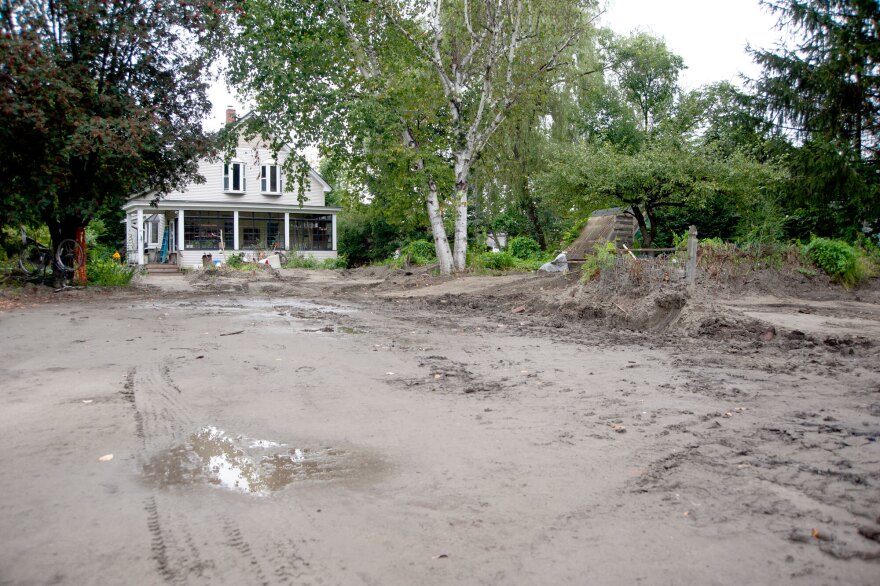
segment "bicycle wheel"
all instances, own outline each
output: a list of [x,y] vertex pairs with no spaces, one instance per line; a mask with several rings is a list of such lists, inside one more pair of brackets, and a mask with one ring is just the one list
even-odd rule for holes
[[19,266],[24,272],[30,275],[36,275],[41,273],[45,268],[46,263],[45,254],[41,247],[33,243],[29,243],[21,252],[19,258]]
[[73,239],[65,239],[58,245],[56,253],[56,260],[62,269],[69,271],[76,271],[81,267],[85,259],[84,251],[81,245]]

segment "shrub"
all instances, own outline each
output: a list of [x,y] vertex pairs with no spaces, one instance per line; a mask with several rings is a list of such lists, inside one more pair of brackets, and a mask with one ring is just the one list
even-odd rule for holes
[[597,242],[594,248],[595,254],[587,257],[582,267],[582,273],[581,280],[585,282],[591,281],[599,275],[602,269],[606,269],[614,266],[617,254],[617,250],[616,245],[612,242],[608,242],[603,245]]
[[804,251],[814,263],[834,280],[848,287],[855,285],[865,276],[865,271],[858,252],[851,246],[844,241],[813,237],[809,244],[805,247]]
[[472,265],[476,268],[480,268],[492,270],[507,270],[515,267],[517,259],[507,252],[500,252],[496,253],[490,252],[479,254],[474,260]]
[[335,258],[328,258],[321,262],[320,268],[333,270],[338,269],[343,269],[347,268],[348,264],[346,257],[342,255]]
[[134,275],[135,269],[119,263],[109,258],[89,258],[86,266],[88,282],[89,285],[106,286],[128,286]]
[[426,240],[417,240],[409,243],[401,248],[401,257],[408,260],[411,264],[420,265],[432,264],[436,262],[436,252],[434,244]]
[[516,236],[509,241],[507,250],[513,257],[525,260],[540,257],[542,253],[540,246],[535,240],[527,236]]
[[227,258],[226,262],[227,266],[233,269],[240,269],[245,264],[241,254],[232,254]]
[[297,254],[293,254],[284,265],[284,268],[319,269],[319,262],[313,256],[301,256]]

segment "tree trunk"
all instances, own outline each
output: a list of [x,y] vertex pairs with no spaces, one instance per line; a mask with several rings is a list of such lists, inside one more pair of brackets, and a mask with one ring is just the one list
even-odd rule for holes
[[[428,176],[428,188],[425,198],[426,206],[431,226],[434,243],[441,274],[451,274],[453,266],[453,259],[444,225],[438,197],[436,182]],[[404,126],[401,138],[405,146],[415,150],[419,146],[405,121],[401,119]],[[415,163],[416,171],[424,171],[424,159],[418,158]]]
[[642,235],[642,246],[645,248],[649,248],[653,242],[653,238],[649,232],[645,217],[638,206],[632,205],[631,207],[633,215],[637,222]]
[[432,231],[436,254],[438,261],[441,274],[446,275],[451,273],[453,268],[453,258],[443,222],[442,214],[440,209],[436,183],[431,179],[426,197],[426,205]]
[[467,214],[469,181],[470,163],[467,154],[461,153],[456,155],[455,168],[455,205],[456,209],[454,241],[454,249],[453,253],[455,270],[462,271],[466,268],[468,218]]
[[644,248],[650,248],[656,237],[656,223],[654,214],[654,210],[651,206],[646,206],[645,213],[649,224],[648,233],[643,237],[645,243]]

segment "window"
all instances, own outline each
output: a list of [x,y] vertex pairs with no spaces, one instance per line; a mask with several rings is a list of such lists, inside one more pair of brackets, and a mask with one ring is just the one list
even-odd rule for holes
[[295,216],[291,215],[290,222],[291,249],[305,251],[332,250],[332,215],[303,215]]
[[154,221],[148,221],[144,224],[145,232],[145,245],[149,247],[157,247],[159,244],[159,224],[158,219]]
[[233,212],[193,211],[186,210],[184,217],[184,241],[186,248],[206,250],[220,250],[221,235],[224,243],[224,249],[233,249],[234,229]]
[[280,194],[282,191],[281,168],[280,166],[272,164],[267,164],[261,166],[261,192],[265,194]]
[[244,163],[239,162],[224,163],[223,188],[225,192],[240,193],[246,191],[246,179],[244,171]]
[[239,212],[240,248],[245,249],[285,249],[283,213],[244,212]]
[[242,241],[240,245],[243,248],[259,248],[261,243],[260,232],[261,232],[259,227],[242,227]]

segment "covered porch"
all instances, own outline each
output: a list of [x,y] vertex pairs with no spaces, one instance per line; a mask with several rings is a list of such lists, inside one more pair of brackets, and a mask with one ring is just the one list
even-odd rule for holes
[[336,214],[340,208],[320,207],[284,208],[280,206],[226,205],[202,205],[179,202],[159,202],[156,206],[133,201],[125,207],[127,262],[132,265],[163,264],[189,269],[201,268],[206,255],[223,265],[233,253],[250,259],[276,250],[313,257],[318,260],[337,257]]

